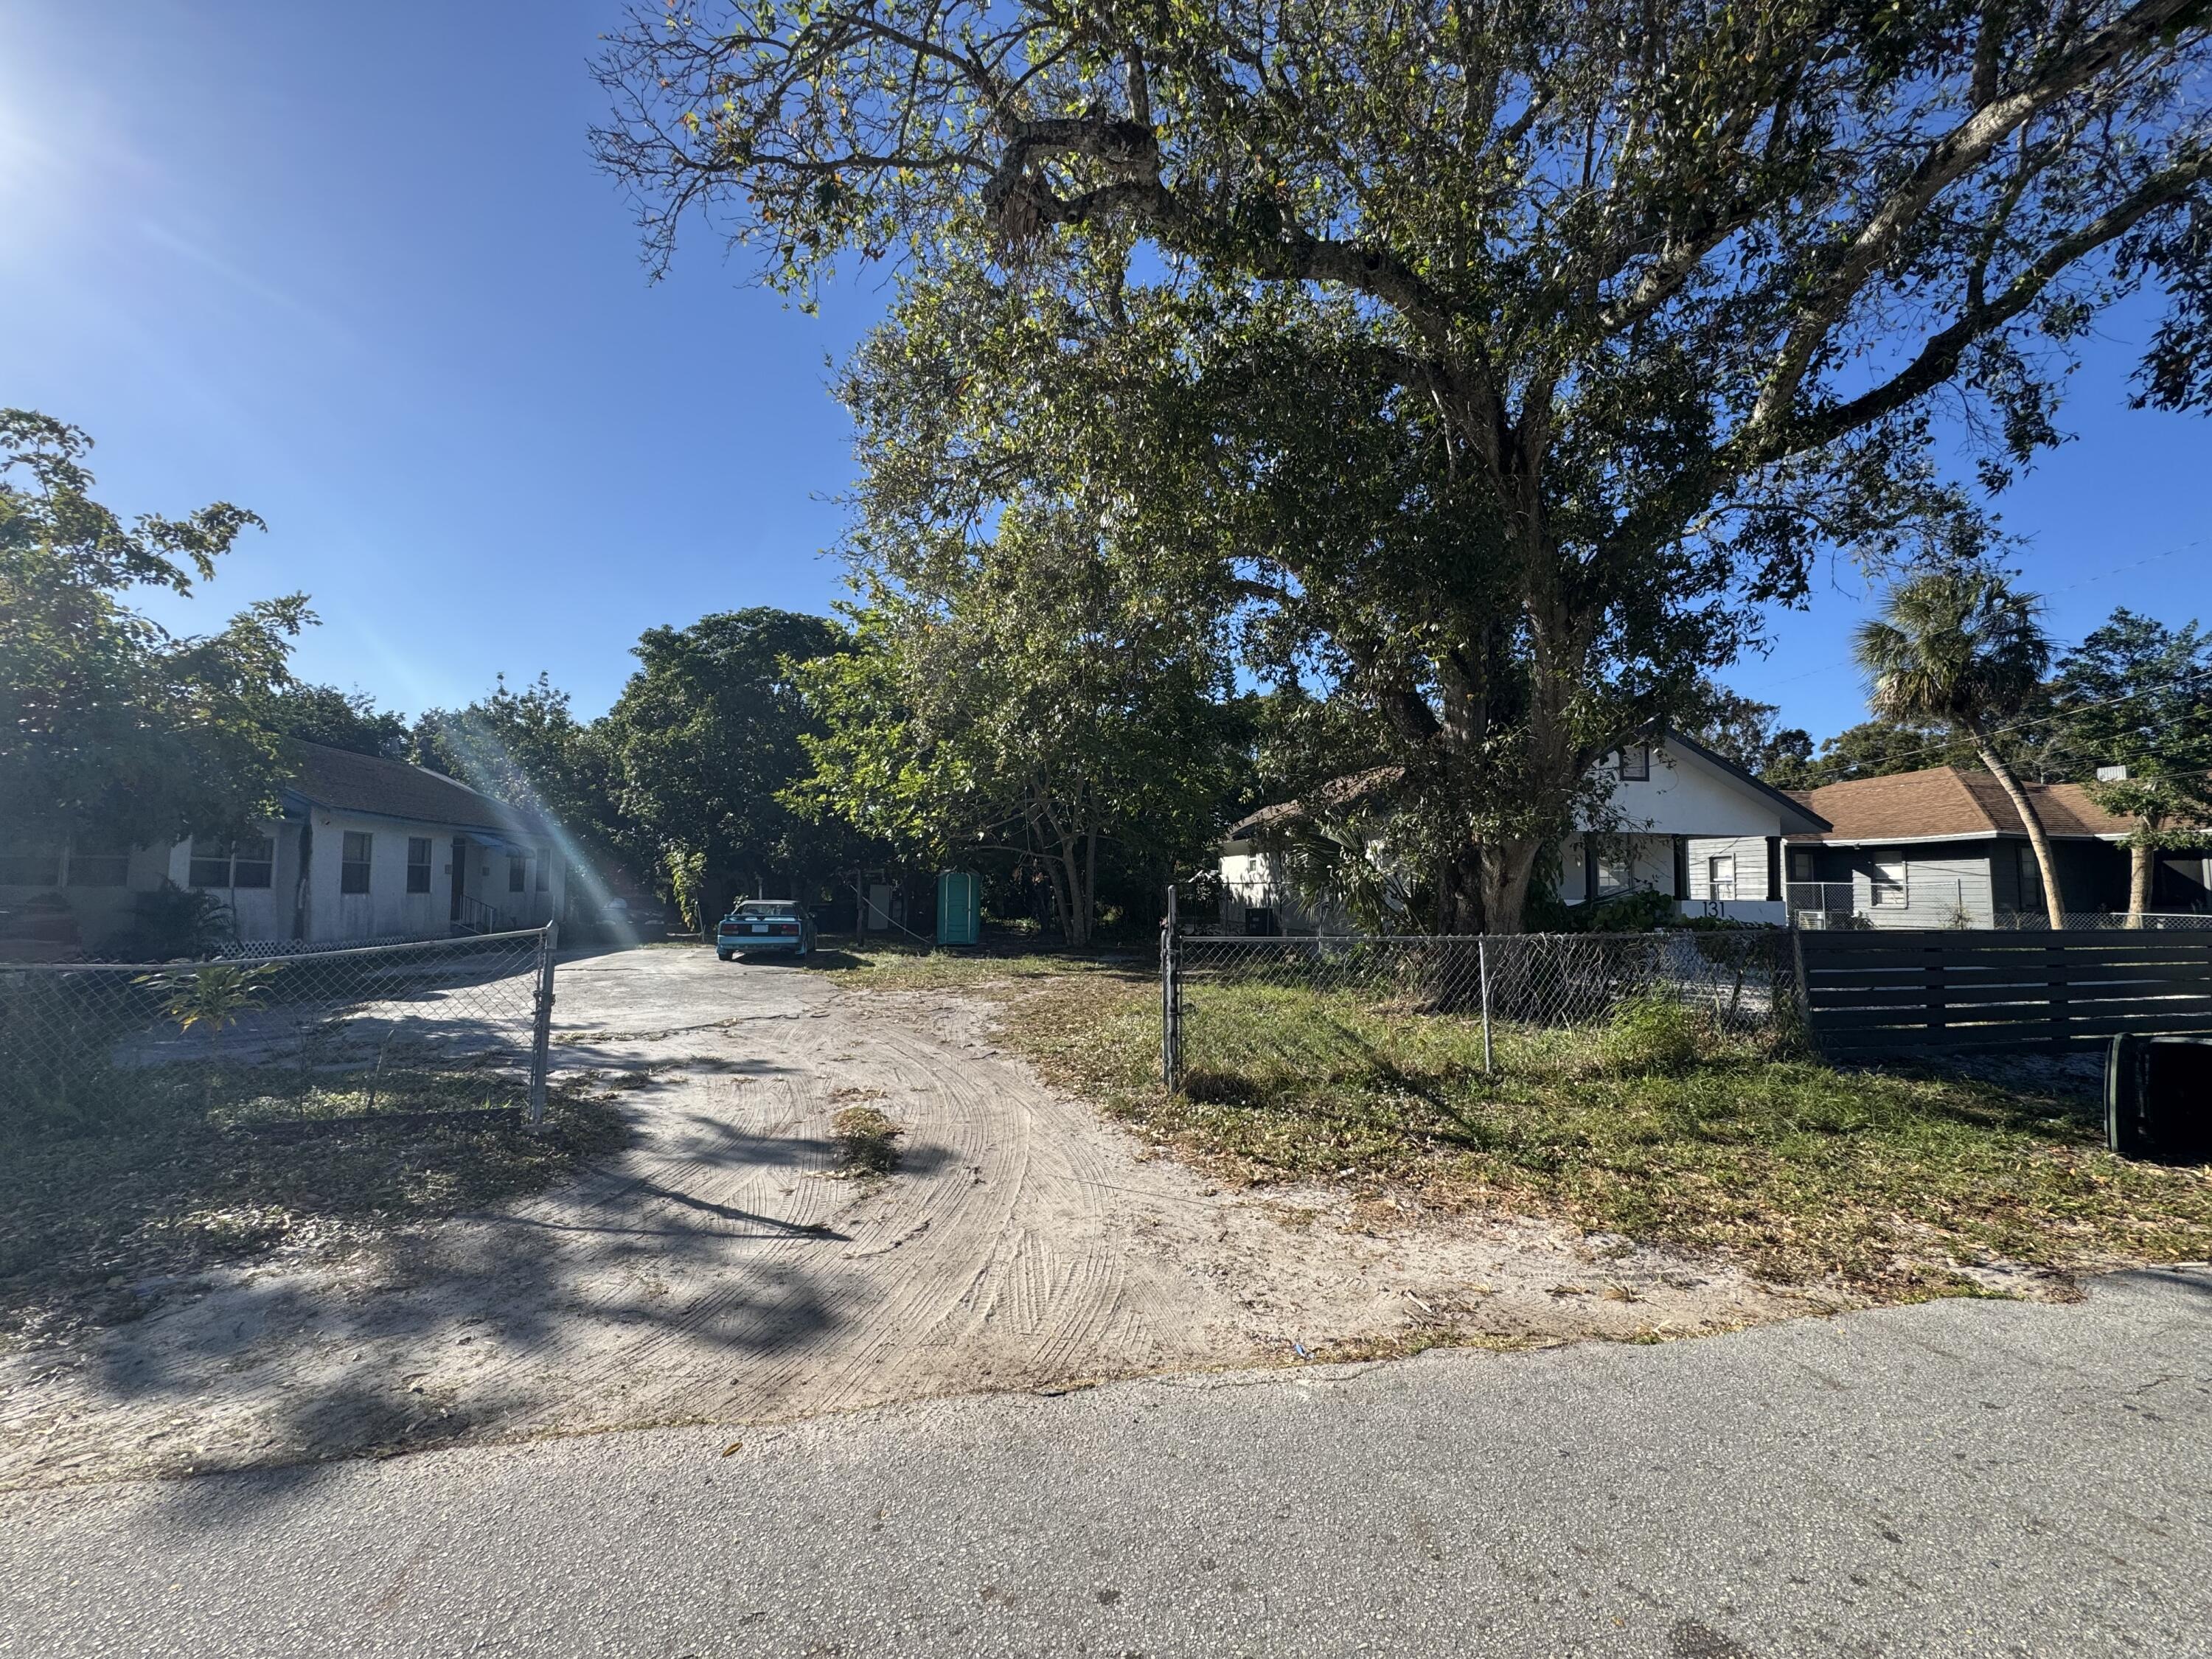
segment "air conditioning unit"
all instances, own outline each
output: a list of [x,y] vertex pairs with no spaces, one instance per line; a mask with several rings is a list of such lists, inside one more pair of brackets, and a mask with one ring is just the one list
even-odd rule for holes
[[2124,1035],[2112,1037],[2107,1053],[2105,1079],[2108,1145],[2113,1152],[2128,1157],[2174,1164],[2212,1164],[2212,1036],[2150,1036]]

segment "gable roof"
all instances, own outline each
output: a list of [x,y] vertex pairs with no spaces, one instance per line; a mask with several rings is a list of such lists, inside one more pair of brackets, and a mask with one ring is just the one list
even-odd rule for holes
[[1786,792],[1767,783],[1733,761],[1702,745],[1675,728],[1668,726],[1658,739],[1659,746],[1669,750],[1680,750],[1696,756],[1768,800],[1785,815],[1785,819],[1797,818],[1826,829],[1829,823],[1802,792]]
[[[1832,826],[1829,833],[1792,839],[1851,842],[1905,842],[1977,836],[2024,836],[2027,829],[2009,797],[1994,775],[1949,766],[1826,785],[1801,796]],[[2126,835],[2133,822],[2100,809],[2080,785],[2027,783],[2023,786],[2052,837],[2085,838]]]
[[[1226,839],[1241,840],[1251,834],[1339,812],[1382,792],[1403,780],[1404,767],[1386,764],[1322,782],[1300,799],[1262,806],[1228,828]],[[1792,822],[1821,830],[1828,829],[1828,822],[1802,793],[1787,793],[1768,784],[1731,761],[1669,726],[1656,740],[1657,748],[1694,757],[1761,798],[1781,812],[1784,827]]]
[[502,803],[445,775],[409,763],[296,739],[287,745],[295,768],[287,792],[310,804],[334,810],[499,833],[543,834],[543,822],[536,814]]

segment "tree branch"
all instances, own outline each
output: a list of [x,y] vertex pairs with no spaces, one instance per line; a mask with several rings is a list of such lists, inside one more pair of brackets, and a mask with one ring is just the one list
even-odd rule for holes
[[1982,106],[1932,144],[1909,175],[1877,206],[1833,271],[1798,310],[1753,411],[1748,428],[1763,437],[1784,424],[1803,380],[1821,346],[1848,311],[1850,302],[1936,196],[1980,164],[1995,147],[2047,106],[2108,71],[2160,38],[2201,19],[2212,7],[2212,0],[2138,0],[2126,13],[2061,57],[2031,84]]

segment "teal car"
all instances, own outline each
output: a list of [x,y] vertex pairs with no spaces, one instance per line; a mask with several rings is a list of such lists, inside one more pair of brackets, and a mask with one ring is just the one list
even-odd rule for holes
[[739,954],[785,953],[804,962],[811,953],[815,937],[813,921],[805,907],[793,901],[748,900],[738,902],[718,925],[715,939],[717,958],[726,963]]

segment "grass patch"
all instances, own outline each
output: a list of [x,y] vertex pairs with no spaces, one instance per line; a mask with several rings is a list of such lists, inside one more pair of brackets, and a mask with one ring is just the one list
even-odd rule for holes
[[1171,1097],[1158,1087],[1158,988],[1147,975],[1060,975],[1008,991],[1001,1037],[1056,1082],[1094,1097],[1134,1127],[1225,1178],[1252,1183],[1317,1179],[1419,1186],[1425,1202],[1550,1216],[1642,1242],[1726,1255],[1777,1283],[1837,1279],[1887,1299],[1973,1292],[1959,1269],[2004,1261],[2062,1271],[2124,1260],[2181,1261],[2212,1255],[2212,1172],[2128,1162],[2104,1151],[2100,1127],[2074,1102],[1950,1075],[1845,1070],[1759,1047],[1635,1005],[1608,1030],[1577,1033],[1500,1029],[1496,1075],[1485,1077],[1477,1021],[1378,1006],[1371,1000],[1276,986],[1194,987],[1186,1005],[1186,1091]]
[[[890,942],[872,939],[862,944],[837,943],[817,947],[819,967],[841,983],[866,990],[1015,989],[1074,975],[1127,974],[1130,962],[1115,958],[990,946],[964,949],[931,949],[908,941]],[[1139,962],[1139,973],[1154,972],[1149,963]]]
[[[621,1117],[591,1085],[570,1082],[550,1090],[543,1133],[464,1114],[514,1103],[515,1092],[466,1073],[386,1071],[374,1080],[356,1076],[300,1091],[289,1071],[272,1088],[269,1074],[243,1068],[209,1079],[194,1068],[151,1067],[85,1075],[56,1110],[0,1122],[0,1346],[59,1334],[76,1325],[131,1317],[143,1307],[129,1286],[291,1245],[348,1246],[401,1225],[507,1200],[547,1188],[621,1145]],[[268,1133],[264,1127],[307,1120],[330,1125],[306,1135]]]
[[840,1173],[858,1176],[879,1176],[890,1174],[900,1162],[897,1139],[903,1129],[879,1109],[872,1106],[854,1105],[839,1109],[832,1117],[832,1128],[838,1150]]

